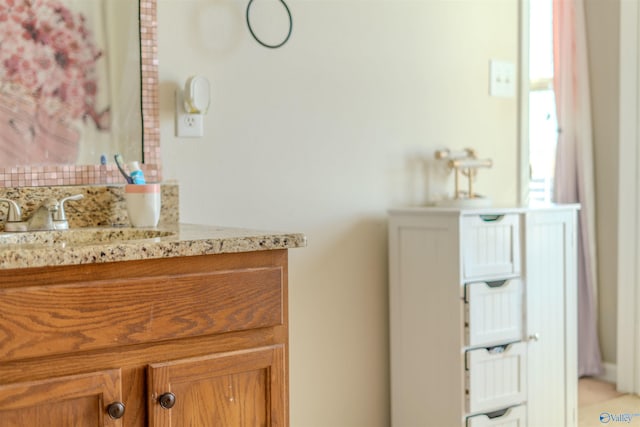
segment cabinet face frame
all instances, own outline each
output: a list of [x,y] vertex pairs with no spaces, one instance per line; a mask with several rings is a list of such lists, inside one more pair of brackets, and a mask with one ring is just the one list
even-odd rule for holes
[[[193,420],[186,421],[190,411],[179,412],[186,405],[179,401],[187,397],[175,391],[179,388],[189,390],[189,396],[209,397],[212,405],[217,402],[221,413],[231,405],[240,410],[247,406],[264,404],[264,418],[268,426],[286,426],[288,421],[280,417],[288,413],[286,394],[286,384],[282,381],[286,373],[285,349],[284,344],[230,352],[149,365],[147,373],[149,390],[148,403],[149,425],[153,427],[168,427],[178,425],[194,425],[200,427],[207,427],[212,421],[208,419],[207,424],[192,424]],[[237,390],[232,390],[230,395],[221,390],[220,395],[198,396],[198,383],[209,382],[208,387],[214,388],[213,381],[221,378],[231,381],[242,381],[241,376],[256,373],[264,373],[265,379],[264,402],[243,402],[238,400],[237,396],[242,397]],[[158,401],[161,395],[171,392],[175,394],[176,406],[170,409],[163,408]],[[224,420],[226,425],[236,425],[242,419],[247,427],[254,425],[253,420],[243,418],[244,416],[261,415],[250,412],[234,414],[240,417],[233,420]],[[225,417],[230,414],[220,414],[213,411],[207,411],[213,415]],[[190,402],[191,406],[196,406],[203,410],[199,402]],[[248,392],[243,396],[247,398],[251,396]],[[232,404],[226,406],[226,402]]]

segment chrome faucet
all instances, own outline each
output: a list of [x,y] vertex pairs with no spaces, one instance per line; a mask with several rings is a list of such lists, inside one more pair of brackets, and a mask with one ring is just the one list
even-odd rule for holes
[[56,199],[50,198],[44,201],[34,212],[30,218],[26,222],[26,229],[30,231],[37,231],[54,230],[55,228],[53,217],[54,213],[59,210],[59,203]]
[[21,220],[21,212],[17,203],[11,200],[0,198],[0,202],[5,202],[9,204],[9,208],[5,225],[5,231],[12,232],[37,231],[62,230],[67,230],[69,226],[64,209],[64,203],[68,200],[79,200],[85,197],[81,194],[63,198],[60,202],[53,198],[46,199],[33,213],[29,219]]

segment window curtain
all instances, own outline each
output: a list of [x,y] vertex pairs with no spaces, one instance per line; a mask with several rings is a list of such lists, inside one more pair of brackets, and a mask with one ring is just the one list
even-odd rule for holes
[[578,226],[578,367],[580,376],[602,375],[603,371],[597,333],[597,286],[595,216],[595,194],[589,80],[584,5],[584,0],[553,0],[554,54],[554,85],[559,131],[556,158],[554,190],[554,201],[558,203],[580,203]]

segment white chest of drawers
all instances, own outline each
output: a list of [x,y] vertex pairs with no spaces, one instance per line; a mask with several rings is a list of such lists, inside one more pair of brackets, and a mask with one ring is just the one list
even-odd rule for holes
[[475,209],[413,208],[391,210],[389,222],[391,372],[391,410],[393,427],[491,427],[496,426],[575,427],[577,416],[576,205],[539,208]]

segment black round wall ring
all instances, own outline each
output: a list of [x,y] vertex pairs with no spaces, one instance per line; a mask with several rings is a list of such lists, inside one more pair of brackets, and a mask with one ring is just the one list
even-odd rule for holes
[[290,11],[287,5],[284,0],[279,0],[284,7],[287,13],[289,21],[289,29],[287,34],[285,38],[281,43],[273,45],[267,44],[260,40],[254,32],[251,25],[250,20],[250,8],[254,0],[249,0],[246,10],[246,20],[249,31],[254,39],[260,44],[265,47],[273,49],[278,48],[284,45],[289,39],[291,35],[292,31],[292,16]]

